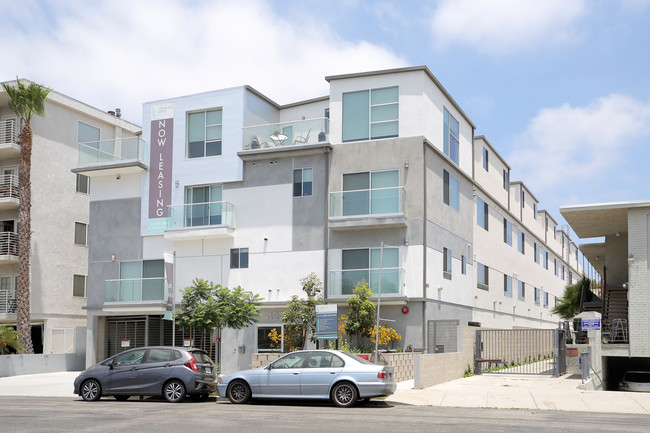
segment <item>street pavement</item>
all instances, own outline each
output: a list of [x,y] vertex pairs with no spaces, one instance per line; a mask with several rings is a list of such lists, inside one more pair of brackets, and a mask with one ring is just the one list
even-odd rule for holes
[[[455,380],[423,389],[413,389],[413,381],[401,382],[393,395],[386,398],[385,402],[419,406],[550,410],[632,414],[650,414],[650,393],[642,393],[611,391],[591,391],[578,389],[582,382],[579,377],[567,375],[557,378],[546,376],[514,374],[484,374]],[[57,397],[80,398],[73,393],[73,380],[80,372],[58,372],[0,378],[0,396]]]

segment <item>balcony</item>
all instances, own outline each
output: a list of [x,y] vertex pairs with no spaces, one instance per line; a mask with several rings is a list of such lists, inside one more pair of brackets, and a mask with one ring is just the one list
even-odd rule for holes
[[[365,280],[374,295],[379,293],[380,270],[376,268],[372,269],[340,270],[330,271],[330,275],[328,293],[328,297],[347,296],[352,295],[356,285],[360,280]],[[404,268],[383,268],[381,271],[381,295],[389,297],[401,296],[403,294],[402,289]]]
[[305,120],[258,125],[243,128],[243,150],[255,150],[291,146],[324,143],[329,142],[329,119],[324,117]]
[[4,210],[19,209],[18,176],[9,174],[0,176],[0,211]]
[[11,232],[0,232],[0,263],[17,262],[18,260],[18,234]]
[[403,187],[389,187],[381,188],[357,190],[330,193],[330,204],[329,221],[331,230],[347,230],[406,227],[406,219],[404,215],[404,205],[405,191]]
[[19,158],[21,150],[18,144],[19,134],[19,130],[17,122],[14,118],[9,120],[0,121],[0,159],[15,158]]
[[76,173],[83,174],[90,177],[98,175],[138,173],[147,170],[145,148],[145,141],[138,137],[128,137],[84,143],[79,143],[79,166],[71,171]]
[[223,201],[218,202],[212,202],[178,205],[168,206],[168,223],[167,228],[164,234],[165,239],[172,239],[185,240],[211,238],[226,238],[234,236],[234,206],[230,203]]
[[112,303],[121,302],[124,303],[136,303],[156,301],[167,302],[166,282],[166,278],[137,278],[133,279],[118,279],[105,281],[105,303]]
[[0,290],[0,314],[15,314],[17,309],[17,299],[14,290]]

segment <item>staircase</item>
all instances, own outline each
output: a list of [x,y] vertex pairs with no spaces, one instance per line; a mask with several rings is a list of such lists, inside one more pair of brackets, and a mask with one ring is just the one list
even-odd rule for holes
[[602,318],[603,320],[622,319],[628,320],[628,309],[627,288],[616,288],[608,287],[607,286],[603,305]]

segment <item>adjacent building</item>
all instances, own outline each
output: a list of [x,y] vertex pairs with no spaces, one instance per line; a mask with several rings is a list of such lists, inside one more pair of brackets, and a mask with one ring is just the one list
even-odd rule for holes
[[[549,312],[567,284],[577,281],[582,271],[575,244],[546,211],[538,209],[539,202],[524,183],[511,181],[509,165],[484,136],[475,136],[475,125],[425,66],[326,77],[331,91],[324,97],[281,106],[249,86],[244,86],[144,103],[142,141],[129,151],[131,156],[80,163],[72,172],[90,177],[93,186],[90,205],[87,360],[89,364],[126,348],[149,344],[182,344],[188,335],[165,319],[169,285],[175,287],[172,303],[180,303],[180,290],[198,276],[229,287],[241,286],[265,298],[259,323],[244,330],[225,330],[220,337],[222,371],[249,367],[252,353],[271,349],[267,333],[284,330],[280,316],[291,296],[301,294],[299,280],[313,271],[325,283],[325,300],[343,313],[356,282],[366,280],[377,298],[381,294],[382,315],[403,337],[402,346],[431,352],[456,351],[462,326],[556,328],[558,319]],[[165,271],[164,256],[174,256],[173,278]],[[206,345],[206,336],[197,335],[192,344]]]
[[[78,142],[86,142],[91,148],[123,136],[134,136],[140,132],[140,128],[113,115],[98,110],[52,90],[45,101],[46,116],[32,118],[33,143],[31,176],[32,196],[31,218],[32,234],[30,277],[32,337],[36,353],[61,353],[74,352],[74,328],[86,326],[86,283],[88,272],[89,180],[86,176],[73,174],[70,170],[80,164]],[[17,117],[9,110],[7,93],[0,88],[0,324],[15,325],[18,260],[17,228],[20,223],[19,214],[18,172],[20,161],[20,149],[18,138],[22,125]]]

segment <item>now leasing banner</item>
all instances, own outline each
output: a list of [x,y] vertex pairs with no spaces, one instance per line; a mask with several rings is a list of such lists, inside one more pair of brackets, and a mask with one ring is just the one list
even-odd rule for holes
[[167,206],[171,205],[172,181],[173,133],[173,124],[174,108],[173,103],[152,105],[151,115],[150,158],[149,201],[149,210],[148,214],[149,222],[149,233],[162,233],[167,225]]
[[173,320],[174,301],[174,264],[175,260],[174,253],[172,252],[163,251],[164,267],[164,272],[167,291],[167,302],[166,309],[164,317],[165,320]]

